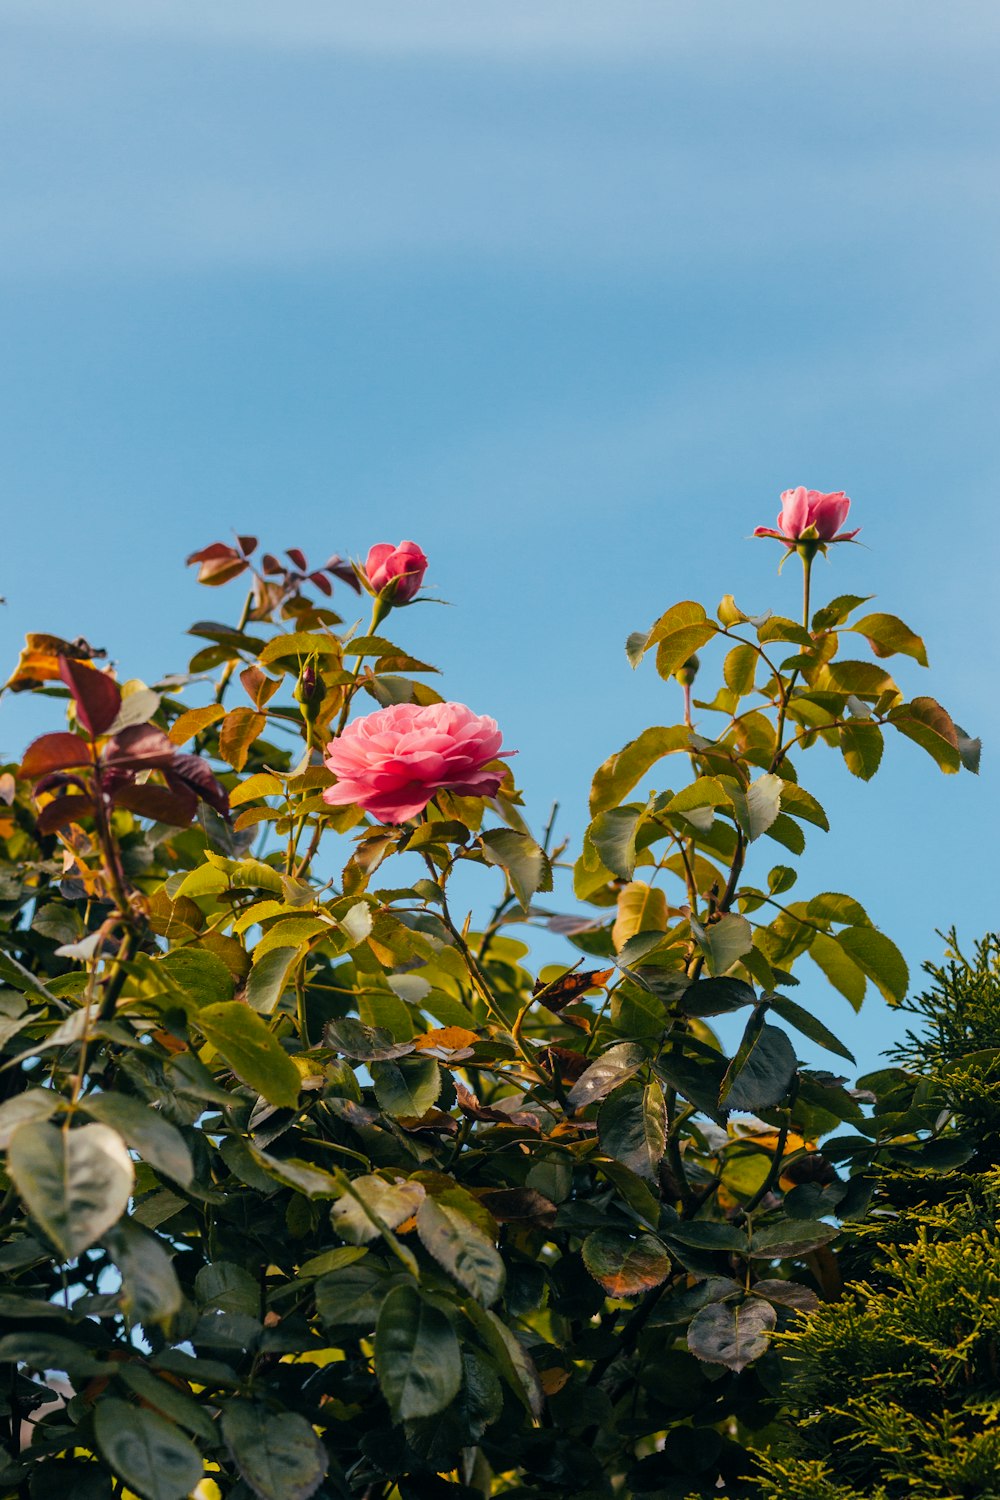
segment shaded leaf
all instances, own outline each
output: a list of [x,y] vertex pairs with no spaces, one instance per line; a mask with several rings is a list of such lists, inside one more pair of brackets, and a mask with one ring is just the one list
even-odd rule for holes
[[712,1302],[698,1312],[689,1325],[687,1337],[688,1348],[702,1361],[720,1364],[739,1372],[766,1352],[777,1320],[774,1308],[767,1300],[751,1296],[739,1305],[729,1302]]
[[610,1228],[593,1231],[584,1241],[582,1254],[587,1269],[611,1297],[620,1298],[634,1297],[659,1285],[667,1278],[672,1268],[671,1258],[665,1246],[653,1235],[644,1233],[634,1237],[623,1230]]
[[111,1127],[150,1165],[183,1187],[188,1187],[193,1180],[194,1170],[190,1151],[180,1131],[162,1113],[137,1098],[116,1091],[88,1095],[82,1100],[83,1107],[90,1116]]
[[309,1422],[295,1411],[279,1411],[245,1400],[228,1401],[222,1410],[221,1426],[226,1445],[240,1475],[259,1500],[307,1500],[320,1486],[328,1468],[326,1451]]
[[186,1500],[203,1476],[204,1466],[196,1448],[175,1425],[152,1411],[106,1396],[95,1405],[94,1426],[98,1447],[115,1474],[145,1500]]
[[502,868],[508,877],[515,895],[526,911],[536,890],[551,890],[551,870],[545,853],[530,835],[511,829],[490,829],[479,836],[487,861]]
[[657,1167],[665,1150],[666,1110],[662,1088],[655,1080],[644,1088],[627,1084],[617,1089],[605,1099],[598,1116],[598,1133],[602,1149],[610,1156],[621,1162],[640,1177],[655,1180]]
[[8,1150],[7,1169],[30,1213],[67,1260],[74,1258],[98,1239],[124,1214],[134,1183],[134,1167],[122,1138],[105,1124],[89,1124],[66,1132],[48,1123],[28,1122],[14,1132]]
[[379,1314],[375,1338],[375,1366],[379,1384],[396,1421],[432,1416],[444,1409],[458,1393],[462,1377],[460,1348],[454,1328],[446,1315],[422,1297],[414,1286],[407,1284],[396,1287],[387,1294]]
[[450,1204],[427,1196],[421,1204],[417,1214],[417,1231],[424,1246],[439,1264],[468,1292],[486,1307],[492,1304],[503,1290],[506,1275],[503,1260],[492,1243],[468,1217]]
[[646,1050],[639,1043],[623,1042],[612,1045],[600,1058],[588,1066],[569,1092],[568,1103],[575,1109],[581,1109],[605,1096],[639,1069],[647,1059]]

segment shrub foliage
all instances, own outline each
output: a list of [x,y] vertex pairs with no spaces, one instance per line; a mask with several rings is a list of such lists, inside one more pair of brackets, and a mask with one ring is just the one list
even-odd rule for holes
[[[804,754],[825,745],[865,780],[879,770],[885,737],[909,737],[945,772],[976,768],[978,747],[931,697],[906,698],[885,665],[896,654],[926,665],[923,643],[904,623],[850,594],[810,608],[816,530],[797,541],[806,583],[803,617],[681,602],[627,641],[630,663],[668,682],[680,722],[649,727],[597,769],[582,846],[573,862],[552,827],[533,837],[507,760],[485,767],[488,796],[448,788],[440,744],[421,743],[420,776],[442,783],[423,813],[394,824],[336,800],[327,747],[366,714],[441,703],[431,668],[394,641],[424,572],[380,543],[378,592],[363,567],[260,555],[252,537],[193,555],[205,585],[249,584],[234,624],[199,621],[189,669],[150,686],[110,669],[88,643],[30,636],[7,690],[38,694],[53,723],[0,778],[0,1089],[5,1188],[0,1219],[0,1406],[9,1429],[2,1492],[23,1497],[266,1500],[359,1496],[751,1495],[756,1453],[774,1442],[785,1366],[805,1421],[800,1452],[771,1459],[774,1496],[903,1495],[883,1455],[915,1447],[950,1496],[997,1456],[993,1412],[972,1399],[990,1377],[999,1264],[989,1241],[998,1112],[973,1051],[996,1046],[994,950],[985,951],[953,1019],[963,971],[949,971],[931,1041],[910,1040],[902,1065],[850,1089],[833,1069],[853,1058],[822,1018],[832,988],[857,1008],[869,984],[898,1004],[909,984],[901,954],[850,894],[798,890],[796,860],[828,818],[799,775]],[[861,1220],[873,1202],[896,1239],[856,1298],[842,1302],[837,1222]],[[948,1196],[921,1207],[924,1176],[969,1161],[960,1212]],[[541,925],[565,937],[566,959],[536,972],[523,934]],[[552,870],[573,881],[574,911],[553,909]],[[701,696],[700,654],[722,667],[713,697]],[[382,788],[402,777],[398,746],[376,768]],[[844,1477],[825,1478],[828,1444],[850,1453]],[[952,1284],[961,1260],[965,1296],[950,1307],[932,1289]],[[372,594],[370,624],[354,623],[354,588]],[[466,893],[488,884],[493,905],[467,915]],[[922,1331],[901,1337],[903,1306],[922,1308]],[[894,1394],[899,1380],[922,1383],[919,1409]],[[794,1359],[781,1362],[773,1343],[792,1327]],[[854,1402],[860,1372],[881,1402]],[[846,1257],[866,1259],[869,1240],[852,1236]]]

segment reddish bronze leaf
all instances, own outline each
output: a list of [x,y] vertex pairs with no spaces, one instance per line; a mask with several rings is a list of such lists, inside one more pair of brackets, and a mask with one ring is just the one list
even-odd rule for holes
[[108,674],[89,664],[72,658],[60,656],[60,675],[74,698],[80,723],[91,735],[98,736],[106,732],[115,719],[121,706],[121,692],[117,684]]
[[555,1204],[536,1190],[527,1188],[484,1189],[474,1193],[478,1200],[499,1222],[529,1224],[549,1228],[554,1224],[557,1211]]
[[56,798],[44,807],[37,817],[36,826],[38,834],[48,834],[83,817],[93,815],[94,805],[91,798],[83,795],[72,794]]
[[65,731],[44,735],[32,742],[26,751],[19,772],[24,779],[34,781],[51,772],[92,765],[92,755],[88,743],[79,736]]

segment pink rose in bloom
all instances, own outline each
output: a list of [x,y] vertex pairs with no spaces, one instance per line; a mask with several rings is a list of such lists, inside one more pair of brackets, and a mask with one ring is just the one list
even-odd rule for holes
[[838,533],[849,513],[851,502],[844,492],[824,493],[800,487],[784,491],[781,496],[782,508],[777,520],[777,531],[762,526],[755,529],[754,536],[776,537],[790,547],[802,541],[812,541],[822,544],[852,541],[860,529]]
[[515,753],[501,751],[502,736],[494,719],[476,715],[462,703],[446,702],[432,705],[398,704],[381,709],[351,723],[340,737],[328,744],[325,765],[338,777],[337,783],[323,792],[324,801],[333,806],[356,804],[381,822],[399,824],[420,814],[439,790],[484,797],[495,795],[503,778],[502,770],[485,768],[499,756]]
[[396,580],[391,602],[395,605],[407,604],[413,599],[420,587],[429,562],[419,545],[412,541],[403,541],[395,547],[388,543],[375,544],[370,550],[366,561],[365,570],[373,592],[379,594]]

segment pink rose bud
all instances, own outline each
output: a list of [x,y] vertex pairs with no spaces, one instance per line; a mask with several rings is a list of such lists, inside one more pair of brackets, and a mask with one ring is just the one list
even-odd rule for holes
[[503,778],[503,769],[488,768],[497,758],[515,753],[501,751],[502,736],[494,719],[476,715],[462,703],[448,702],[429,705],[396,704],[351,722],[340,737],[328,745],[324,764],[338,777],[336,784],[323,792],[323,800],[333,806],[355,804],[383,823],[400,824],[420,814],[438,791],[448,790],[461,795],[489,797],[496,793]]
[[387,543],[375,544],[370,550],[366,561],[365,570],[372,591],[379,595],[392,584],[391,604],[396,605],[409,604],[419,590],[429,561],[418,544],[412,541],[402,541],[396,548]]
[[762,526],[755,529],[753,535],[777,538],[790,548],[802,542],[813,542],[824,548],[826,544],[853,541],[860,528],[845,533],[839,530],[846,520],[852,503],[844,492],[824,493],[800,487],[783,492],[781,496],[782,508],[777,520],[777,531]]

